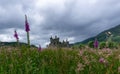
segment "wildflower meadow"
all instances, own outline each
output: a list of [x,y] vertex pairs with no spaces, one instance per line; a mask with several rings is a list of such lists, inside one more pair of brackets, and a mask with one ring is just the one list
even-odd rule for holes
[[19,48],[15,47],[14,48],[8,47],[1,47],[0,50],[0,74],[119,74],[120,72],[120,53],[119,49],[115,49],[113,50],[108,48],[100,49],[93,49],[89,48],[83,49],[75,49],[67,48],[49,49],[51,48],[43,49],[31,48],[23,47]]

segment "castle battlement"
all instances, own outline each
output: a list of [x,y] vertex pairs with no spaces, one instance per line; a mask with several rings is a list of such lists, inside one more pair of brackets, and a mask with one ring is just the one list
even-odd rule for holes
[[69,47],[69,41],[68,40],[64,41],[64,39],[61,43],[60,40],[60,38],[56,36],[54,38],[52,37],[50,38],[50,42],[49,47]]

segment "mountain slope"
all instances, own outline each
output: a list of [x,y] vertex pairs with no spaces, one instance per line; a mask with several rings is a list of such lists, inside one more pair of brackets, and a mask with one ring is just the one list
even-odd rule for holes
[[97,35],[97,36],[89,38],[81,42],[74,43],[76,44],[80,44],[81,43],[85,44],[89,42],[89,41],[93,41],[95,38],[99,39],[97,40],[101,42],[102,41],[106,41],[106,34],[105,33],[109,31],[111,32],[113,36],[112,39],[112,40],[116,42],[120,42],[120,25],[117,26],[112,28],[104,31]]

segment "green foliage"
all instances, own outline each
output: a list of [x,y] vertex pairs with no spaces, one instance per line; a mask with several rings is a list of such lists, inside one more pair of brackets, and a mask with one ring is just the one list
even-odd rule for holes
[[111,48],[118,48],[116,43],[114,42],[108,42],[108,47]]
[[115,36],[111,39],[115,42],[116,42],[120,43],[120,36]]
[[78,49],[78,45],[74,45],[73,44],[72,49]]
[[100,49],[107,47],[106,46],[106,42],[100,42]]
[[107,48],[105,47],[109,48],[113,49],[113,48],[117,49],[118,48],[118,44],[114,42],[110,42],[112,41],[105,43],[107,42],[100,42],[100,49]]
[[88,45],[90,48],[94,48],[94,44],[93,46],[94,42],[93,41],[89,41],[88,44]]
[[109,48],[113,48],[114,47],[114,43],[113,42],[109,42],[108,45]]
[[85,49],[85,45],[84,44],[80,44],[78,45],[74,45],[73,44],[72,49]]
[[81,44],[77,47],[80,49],[85,49],[85,45],[83,44]]

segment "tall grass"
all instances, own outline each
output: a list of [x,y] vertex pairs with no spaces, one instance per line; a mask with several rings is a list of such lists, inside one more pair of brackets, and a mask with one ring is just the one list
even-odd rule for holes
[[[6,47],[8,48],[3,47],[1,48],[0,49],[0,74],[119,74],[120,70],[120,50],[102,49],[103,50],[95,49],[82,49],[84,50],[74,49],[75,50],[71,49],[45,49],[41,51],[38,50],[38,49],[22,47],[23,48],[16,48]],[[102,57],[102,61],[101,59]]]

